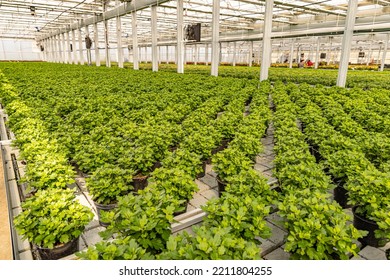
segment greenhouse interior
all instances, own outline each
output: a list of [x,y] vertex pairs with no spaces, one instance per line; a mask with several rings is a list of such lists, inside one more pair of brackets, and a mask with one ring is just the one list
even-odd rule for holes
[[390,0],[82,0],[27,0],[0,0],[0,177],[0,260],[390,260]]

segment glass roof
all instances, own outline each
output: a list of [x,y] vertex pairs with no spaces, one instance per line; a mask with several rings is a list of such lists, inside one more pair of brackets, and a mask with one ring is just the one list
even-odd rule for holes
[[[130,2],[102,0],[86,0],[82,1],[70,0],[51,0],[47,1],[39,0],[0,0],[0,38],[13,38],[34,39],[44,37],[82,19],[90,18],[102,14],[104,10],[111,10],[120,5],[124,5],[132,2],[138,4],[143,3],[147,0],[130,0]],[[310,29],[321,25],[325,27],[332,22],[341,22],[345,19],[348,7],[348,0],[323,0],[319,1],[309,0],[275,0],[273,12],[273,27],[292,32],[297,29]],[[242,34],[243,39],[252,32],[260,33],[265,11],[264,0],[220,0],[220,33],[225,34]],[[184,24],[202,23],[202,37],[210,36],[211,32],[212,10],[213,0],[184,0]],[[357,18],[369,18],[367,25],[387,24],[382,31],[390,30],[390,0],[359,0]],[[158,7],[158,25],[159,41],[167,41],[176,39],[177,25],[176,1],[156,0]],[[151,42],[150,25],[151,9],[148,7],[142,10],[137,11],[138,21],[138,33],[140,42]],[[122,35],[125,40],[131,37],[131,15],[122,16]],[[116,34],[116,26],[115,19],[111,19],[108,23],[110,34]],[[103,25],[99,23],[99,30],[103,29]],[[112,39],[117,35],[111,35]]]

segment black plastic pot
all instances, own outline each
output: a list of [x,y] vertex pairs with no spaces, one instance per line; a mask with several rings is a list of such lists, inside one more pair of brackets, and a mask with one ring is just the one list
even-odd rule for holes
[[364,237],[358,240],[362,243],[362,244],[367,245],[374,247],[378,247],[382,246],[386,243],[386,239],[379,239],[375,237],[375,230],[378,230],[379,228],[376,222],[370,220],[365,217],[363,217],[356,213],[357,206],[354,206],[352,209],[354,217],[353,223],[354,227],[360,230],[363,230],[368,231],[368,234]]
[[104,211],[112,211],[115,207],[116,209],[117,204],[101,204],[94,202],[97,211],[99,222],[99,224],[104,227],[106,227],[110,225],[110,223],[106,223],[102,221],[101,220],[101,212]]
[[148,184],[148,180],[147,182],[148,176],[148,175],[143,176],[137,175],[133,177],[133,182],[134,190],[132,191],[137,192],[139,190],[143,190]]
[[220,198],[222,194],[225,190],[225,186],[226,188],[227,183],[223,181],[217,176],[216,181],[217,179],[218,189],[219,196]]
[[203,171],[198,174],[197,175],[196,177],[197,179],[205,176],[206,172],[206,161],[203,161],[202,164],[202,169]]
[[174,212],[173,215],[176,216],[183,214],[187,212],[188,202],[189,201],[187,201],[184,206],[184,209],[183,210]]
[[79,238],[77,238],[67,243],[63,244],[62,244],[53,248],[54,249],[45,248],[37,246],[37,249],[42,260],[57,260],[64,257],[72,254],[78,251],[79,245]]
[[309,149],[310,153],[315,157],[317,163],[321,161],[323,159],[321,155],[318,150],[319,150],[319,147],[317,146],[311,146],[310,144]]
[[215,154],[227,148],[228,144],[230,140],[231,139],[223,139],[221,142],[220,146],[219,146],[216,148],[212,150],[212,154]]
[[348,201],[349,195],[348,197],[348,192],[345,188],[341,186],[337,186],[333,191],[334,195],[334,200],[339,203],[340,206],[345,209],[346,208],[350,208],[351,206],[352,205],[348,205]]

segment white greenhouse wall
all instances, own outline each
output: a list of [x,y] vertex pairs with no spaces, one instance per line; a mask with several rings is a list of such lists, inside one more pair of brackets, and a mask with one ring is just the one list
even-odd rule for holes
[[4,39],[0,39],[0,61],[7,61],[11,60],[22,61],[34,61],[41,60],[41,53],[34,40],[22,40]]

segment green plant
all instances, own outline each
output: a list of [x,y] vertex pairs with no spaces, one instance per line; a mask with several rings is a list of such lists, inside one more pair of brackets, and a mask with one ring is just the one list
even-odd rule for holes
[[117,238],[123,238],[129,236],[137,242],[141,246],[149,252],[154,253],[161,252],[165,247],[168,239],[171,233],[171,224],[174,212],[179,209],[182,202],[177,200],[171,196],[167,195],[162,191],[155,189],[151,190],[149,186],[145,190],[138,191],[138,195],[129,194],[125,196],[118,198],[118,207],[113,211],[107,213],[111,222],[107,229],[99,234],[106,240],[114,236]]
[[216,154],[215,154],[212,160],[215,170],[220,178],[228,183],[231,177],[237,175],[243,170],[247,170],[251,168],[253,163],[250,159],[248,159],[244,153],[236,148],[228,148]]
[[15,217],[14,222],[15,227],[19,234],[33,243],[41,247],[52,248],[63,243],[66,243],[80,236],[86,225],[93,219],[93,214],[88,207],[81,205],[75,198],[73,191],[68,189],[64,190],[60,189],[48,189],[46,190],[39,190],[34,196],[27,199],[22,205],[23,210],[19,215]]
[[130,237],[126,237],[122,239],[115,239],[112,241],[103,241],[98,243],[93,246],[89,247],[86,251],[77,252],[76,256],[83,260],[153,260],[154,256],[147,252],[144,248],[140,247],[135,240]]
[[160,168],[155,170],[152,175],[152,179],[150,179],[151,187],[161,190],[164,190],[166,194],[170,195],[176,199],[179,200],[189,201],[193,196],[196,191],[198,191],[198,188],[192,176],[181,169],[178,165],[177,167],[171,168]]
[[356,240],[364,235],[363,233],[354,228],[353,225],[346,223],[351,219],[336,202],[332,202],[328,201],[329,195],[317,190],[315,191],[307,189],[299,191],[290,192],[278,206],[280,215],[286,218],[285,226],[289,232],[285,246],[285,250],[292,253],[292,259],[312,259],[316,260],[337,259],[349,259],[351,254],[356,255],[359,249],[356,244]]
[[205,226],[197,227],[196,226],[192,228],[195,234],[194,236],[189,235],[186,231],[180,233],[176,236],[171,236],[167,242],[167,250],[158,256],[158,259],[179,260],[255,260],[260,259],[260,248],[255,243],[246,241],[246,240],[231,233],[230,228],[208,227]]
[[224,193],[222,197],[218,199],[214,199],[210,201],[204,206],[202,208],[208,215],[204,222],[205,227],[215,227],[230,228],[230,233],[236,236],[252,242],[259,243],[256,237],[268,238],[271,234],[270,228],[266,225],[265,216],[269,215],[270,209],[267,200],[261,197],[256,197],[249,194],[238,196],[228,193]]
[[134,172],[133,170],[123,169],[117,166],[113,165],[104,165],[96,170],[92,175],[92,176],[86,179],[86,184],[89,191],[91,195],[93,200],[97,203],[102,204],[111,204],[116,202],[119,196],[123,196],[133,190],[132,179]]
[[181,170],[185,173],[189,174],[194,179],[198,174],[202,172],[202,163],[199,155],[196,154],[185,149],[179,148],[173,152],[170,156],[166,157],[162,162],[162,166],[167,169],[176,168]]
[[368,219],[378,223],[379,229],[374,234],[379,238],[383,238],[390,239],[390,194],[390,173],[383,173],[379,171],[364,170],[349,180],[345,187],[348,190],[350,203],[357,206],[356,213]]
[[249,194],[253,197],[264,197],[268,202],[272,202],[275,196],[274,192],[270,188],[265,178],[259,175],[257,171],[253,169],[249,169],[247,170],[243,170],[238,174],[236,176],[230,177],[229,183],[226,186],[225,191],[230,194],[235,195],[239,197]]

